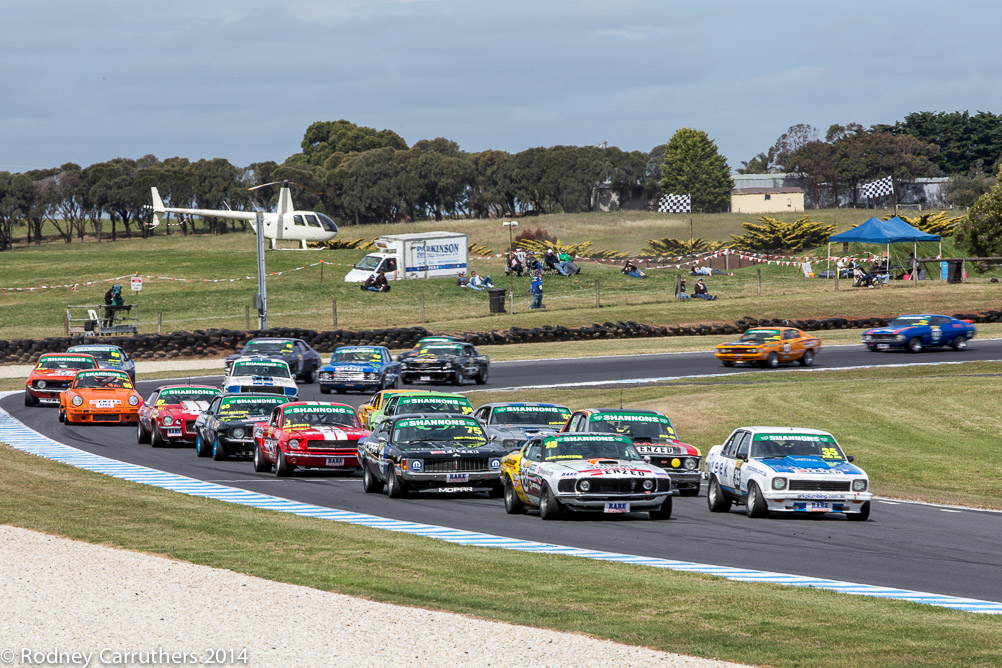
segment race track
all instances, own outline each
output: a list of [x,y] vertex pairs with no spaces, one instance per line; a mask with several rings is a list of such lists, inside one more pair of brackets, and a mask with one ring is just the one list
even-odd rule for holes
[[[574,517],[565,521],[543,523],[537,516],[508,516],[501,501],[475,496],[445,498],[418,496],[400,500],[363,493],[359,476],[319,472],[298,472],[291,480],[253,472],[250,460],[215,461],[196,458],[192,448],[155,449],[135,443],[135,428],[59,425],[54,408],[24,408],[19,394],[0,401],[3,408],[30,427],[58,441],[103,456],[208,481],[343,510],[576,547],[834,579],[1002,602],[1002,583],[996,575],[1002,571],[1002,513],[880,501],[875,501],[870,522],[851,524],[838,515],[751,520],[739,508],[726,515],[710,514],[704,497],[677,499],[672,520],[655,523],[642,514],[611,518]],[[601,382],[641,382],[646,379],[744,373],[750,370],[722,368],[707,352],[502,363],[492,364],[489,389],[541,386],[584,386]],[[974,341],[966,352],[928,352],[918,355],[871,353],[858,346],[829,347],[818,356],[818,369],[858,366],[1002,360],[1002,340]],[[356,406],[368,397],[361,395],[321,395],[316,386],[303,385],[301,399],[344,400]],[[143,395],[163,381],[139,382]]]

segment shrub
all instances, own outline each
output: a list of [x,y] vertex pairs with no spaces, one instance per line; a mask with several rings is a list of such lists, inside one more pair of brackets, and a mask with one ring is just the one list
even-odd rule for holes
[[689,256],[712,252],[725,246],[722,242],[711,242],[699,237],[689,241],[666,237],[659,239],[647,239],[648,248],[641,252],[641,257]]
[[811,221],[808,214],[792,222],[787,222],[765,216],[759,218],[760,224],[742,223],[742,227],[747,231],[743,236],[731,235],[731,247],[737,250],[754,251],[797,251],[822,245],[835,232],[835,225]]

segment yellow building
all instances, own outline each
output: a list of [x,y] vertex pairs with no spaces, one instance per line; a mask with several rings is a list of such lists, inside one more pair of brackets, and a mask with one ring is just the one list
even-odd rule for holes
[[731,213],[754,214],[793,212],[804,212],[804,194],[802,189],[798,187],[755,187],[751,188],[735,188],[731,190]]

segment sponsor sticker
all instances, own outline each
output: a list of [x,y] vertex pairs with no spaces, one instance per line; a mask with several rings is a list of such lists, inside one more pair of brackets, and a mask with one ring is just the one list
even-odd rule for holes
[[630,502],[609,502],[604,504],[604,512],[607,513],[613,514],[630,513]]
[[465,483],[469,482],[469,475],[466,473],[448,473],[447,476],[446,481],[450,483]]
[[121,404],[120,400],[103,399],[101,400],[89,400],[90,405],[99,408],[111,408],[117,406]]

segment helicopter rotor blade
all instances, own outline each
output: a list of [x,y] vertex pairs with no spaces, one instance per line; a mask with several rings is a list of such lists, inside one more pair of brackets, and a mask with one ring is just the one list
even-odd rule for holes
[[290,185],[294,185],[312,192],[319,195],[324,195],[323,191],[316,190],[315,188],[300,183],[287,180],[279,181],[262,184],[247,188],[249,191],[280,184],[284,187],[288,187]]

